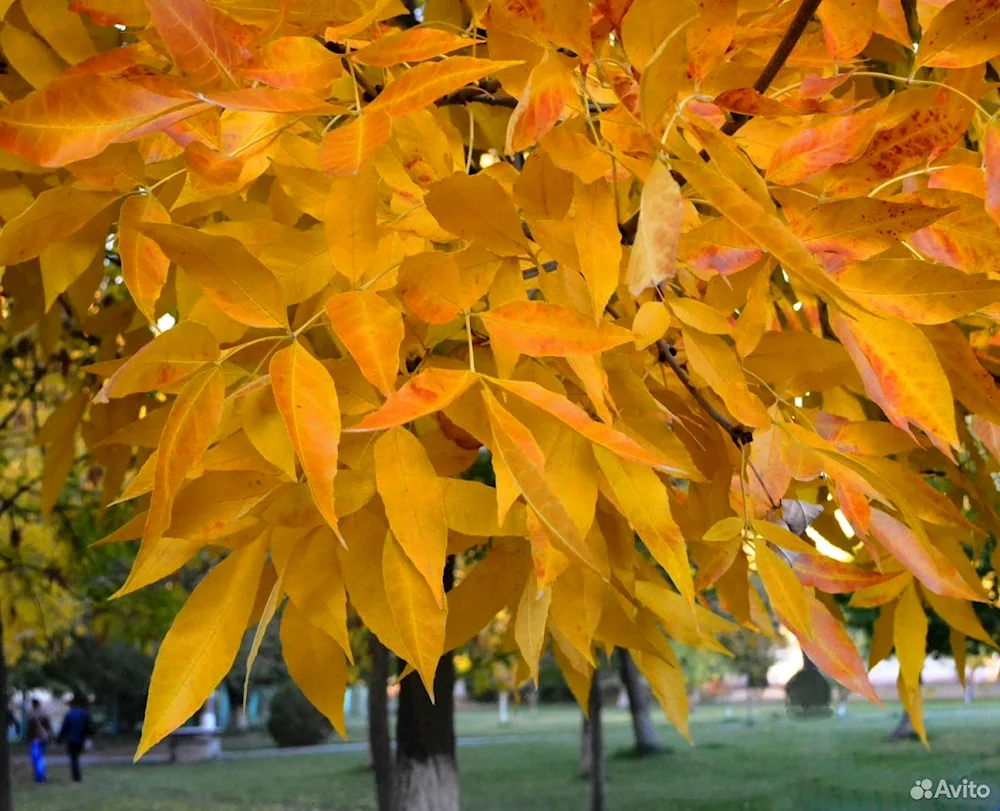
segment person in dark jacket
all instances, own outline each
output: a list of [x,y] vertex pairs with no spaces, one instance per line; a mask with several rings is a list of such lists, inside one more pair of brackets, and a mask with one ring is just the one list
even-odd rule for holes
[[72,700],[70,709],[64,718],[58,738],[58,742],[66,744],[71,766],[72,778],[74,782],[82,782],[82,776],[80,758],[85,746],[86,739],[93,737],[93,725],[90,713],[87,708],[87,701],[85,697],[76,694]]
[[42,708],[39,699],[32,699],[26,726],[27,736],[29,743],[34,779],[37,784],[46,782],[47,773],[45,755],[48,742],[52,734],[51,721]]

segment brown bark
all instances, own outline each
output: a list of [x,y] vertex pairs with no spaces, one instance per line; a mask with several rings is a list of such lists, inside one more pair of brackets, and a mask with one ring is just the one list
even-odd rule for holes
[[599,672],[595,671],[592,680],[588,702],[589,716],[591,762],[590,781],[590,811],[606,811],[606,784],[602,716],[602,700],[600,685]]
[[4,655],[4,649],[2,617],[0,617],[0,695],[4,702],[4,723],[3,734],[0,738],[0,811],[13,811],[11,780],[11,760],[8,740],[7,713],[9,707],[8,702],[8,676],[7,665]]
[[579,762],[578,773],[581,778],[588,778],[591,773],[592,760],[590,724],[586,716],[582,716]]
[[369,646],[371,666],[367,704],[370,755],[373,768],[378,811],[391,811],[392,787],[392,751],[389,727],[389,716],[387,691],[389,672],[389,652],[374,633],[369,633]]

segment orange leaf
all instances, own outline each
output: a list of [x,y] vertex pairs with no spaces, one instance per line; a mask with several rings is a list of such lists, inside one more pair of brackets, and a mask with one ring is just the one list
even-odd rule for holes
[[130,196],[122,205],[118,227],[118,248],[124,281],[138,308],[149,321],[155,322],[155,305],[166,282],[170,261],[155,241],[140,232],[137,226],[142,222],[170,223],[170,215],[153,193]]
[[803,650],[822,672],[853,692],[858,693],[879,706],[883,705],[871,685],[865,666],[853,642],[847,632],[818,599],[808,594],[807,599],[812,637],[807,639],[797,634]]
[[334,480],[337,472],[338,450],[340,438],[340,409],[335,384],[326,368],[296,341],[290,346],[278,351],[271,359],[269,369],[275,400],[283,418],[291,441],[301,464],[317,507],[329,525],[338,533],[338,524],[334,498]]
[[388,397],[394,390],[399,364],[399,351],[404,335],[404,328],[401,313],[376,293],[368,291],[351,291],[334,295],[328,301],[325,308],[335,334],[345,345],[367,379]]
[[924,66],[947,68],[964,68],[978,66],[1000,53],[1000,6],[992,0],[956,0],[940,9],[922,35],[914,69]]
[[532,70],[517,105],[508,121],[506,140],[506,152],[510,154],[524,150],[534,145],[558,123],[567,104],[577,97],[577,92],[573,79],[576,62],[556,52],[547,50],[540,61]]
[[176,64],[196,86],[209,88],[227,84],[236,88],[240,85],[239,68],[242,59],[239,46],[229,32],[225,15],[202,0],[146,0],[153,24]]
[[316,38],[304,36],[287,36],[267,42],[242,73],[247,78],[277,88],[288,88],[319,91],[329,87],[331,83],[344,73],[340,58],[327,49]]
[[605,308],[619,284],[619,267],[621,263],[621,246],[613,191],[603,179],[587,185],[575,177],[574,182],[574,237],[579,257],[579,268],[588,285],[596,323],[600,323]]
[[838,63],[848,61],[862,51],[868,43],[874,32],[878,0],[832,0],[820,4],[817,13],[823,25],[823,33],[827,51],[831,59]]
[[349,432],[359,432],[379,430],[400,426],[419,418],[442,410],[459,398],[478,379],[474,373],[464,370],[429,368],[411,379],[397,391],[392,394],[380,409],[368,415],[358,424],[345,430]]
[[143,539],[149,541],[158,539],[170,525],[174,499],[187,474],[203,456],[211,441],[222,416],[225,388],[223,374],[220,367],[212,366],[192,378],[179,393],[165,422],[158,446],[152,498],[143,531]]
[[819,555],[801,555],[794,563],[795,573],[803,584],[830,594],[843,594],[878,585],[894,578],[899,573],[882,573],[868,570]]
[[329,104],[321,98],[309,92],[292,89],[277,89],[264,87],[226,91],[219,91],[209,94],[202,94],[201,98],[213,104],[230,109],[247,111],[281,113],[302,113],[342,115],[350,112],[347,108]]
[[470,57],[452,57],[441,61],[418,65],[387,86],[369,106],[368,110],[382,110],[394,119],[428,106],[437,99],[487,75],[522,63],[518,61],[495,61]]
[[[129,132],[175,108],[193,106],[192,98],[162,95],[130,81],[87,75],[76,75],[59,79],[0,110],[0,148],[42,166],[55,167],[98,155],[110,144],[127,136]],[[163,127],[171,122],[163,119]]]
[[455,173],[431,185],[424,201],[428,210],[441,227],[462,239],[475,240],[484,248],[501,256],[525,255],[527,243],[518,214],[506,190],[495,178],[482,173],[471,176],[461,173]]
[[446,324],[455,318],[462,308],[460,300],[461,282],[459,268],[453,255],[431,250],[405,257],[399,269],[398,295],[408,310],[422,320],[432,324]]
[[438,29],[421,27],[398,32],[381,38],[351,55],[351,59],[356,62],[377,67],[390,67],[398,64],[418,62],[460,49],[474,45],[476,40]]
[[872,509],[870,527],[873,534],[886,549],[930,590],[942,596],[966,600],[982,601],[983,597],[971,588],[951,562],[931,544],[918,536],[907,526],[880,510]]
[[592,320],[580,313],[563,306],[537,301],[511,301],[480,315],[490,334],[492,340],[531,357],[566,357],[597,354],[633,341],[632,332],[605,322],[595,326]]
[[986,128],[983,140],[983,154],[985,169],[986,194],[985,205],[987,213],[1000,225],[1000,123],[994,122]]
[[366,163],[378,147],[387,142],[391,135],[391,119],[386,113],[375,110],[361,115],[346,125],[333,130],[324,137],[319,151],[319,166],[325,172],[332,175],[355,175]]

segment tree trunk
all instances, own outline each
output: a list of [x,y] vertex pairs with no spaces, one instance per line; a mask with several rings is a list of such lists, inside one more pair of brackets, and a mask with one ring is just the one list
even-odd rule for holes
[[590,724],[587,717],[583,715],[582,719],[579,764],[579,776],[582,778],[587,778],[591,775],[592,760],[591,741]]
[[589,716],[591,764],[590,779],[591,792],[590,803],[590,811],[606,811],[606,790],[605,767],[602,721],[601,715],[602,707],[599,673],[595,669],[590,689],[588,704]]
[[368,695],[368,723],[370,755],[373,767],[378,811],[391,811],[392,791],[392,753],[389,729],[389,718],[387,688],[389,673],[389,652],[374,633],[369,633],[369,647],[371,662],[371,671]]
[[642,755],[652,753],[659,749],[658,736],[650,712],[645,689],[641,675],[627,650],[618,649],[620,677],[626,690],[634,734],[636,753]]
[[3,734],[0,738],[0,811],[13,811],[11,780],[11,763],[8,736],[8,678],[7,665],[4,654],[3,630],[2,617],[0,617],[0,695],[4,702],[4,723]]
[[229,702],[230,714],[228,719],[227,728],[232,731],[243,732],[247,731],[249,724],[246,713],[244,711],[242,686],[238,687],[231,685],[227,682],[225,685],[227,696]]
[[[460,807],[454,724],[454,699],[455,673],[451,652],[447,652],[438,662],[434,683],[435,701],[432,703],[418,675],[414,672],[401,681],[397,719],[397,740],[396,762],[393,777],[392,811],[459,811]],[[450,590],[454,582],[454,559],[449,557],[444,574],[445,591]]]

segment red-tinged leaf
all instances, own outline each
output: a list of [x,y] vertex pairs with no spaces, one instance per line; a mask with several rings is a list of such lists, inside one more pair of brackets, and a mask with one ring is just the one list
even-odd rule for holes
[[957,318],[979,310],[1000,300],[1000,282],[983,276],[974,276],[936,264],[913,259],[877,259],[851,265],[836,276],[838,284],[858,301],[864,301],[867,308],[878,313],[899,318],[910,323],[931,325],[948,323]]
[[231,36],[225,15],[202,0],[146,0],[153,24],[176,64],[197,87],[210,88],[228,85],[236,88],[240,85],[239,68],[243,60],[239,45]]
[[422,27],[399,32],[381,38],[351,55],[351,59],[356,62],[377,67],[391,67],[398,64],[419,62],[474,45],[476,40],[438,29]]
[[392,394],[381,408],[365,417],[356,425],[345,430],[349,432],[375,431],[399,426],[444,409],[464,394],[478,378],[474,373],[464,370],[429,368],[412,378],[397,391]]
[[51,167],[61,166],[98,155],[110,144],[172,109],[190,107],[194,101],[189,98],[163,95],[128,81],[97,76],[76,75],[59,79],[0,110],[0,148],[42,166]]
[[1000,258],[1000,228],[986,210],[977,206],[965,206],[939,219],[931,225],[915,233],[909,242],[926,257],[943,264],[970,274],[981,273],[984,269],[995,265]]
[[508,122],[506,141],[506,151],[509,155],[534,145],[559,122],[565,107],[578,95],[573,76],[577,62],[554,51],[547,51],[542,59],[532,70],[519,101]]
[[149,24],[149,13],[144,0],[70,0],[69,10],[76,13],[87,13],[95,24],[102,26],[121,25],[138,28],[142,28]]
[[996,460],[1000,460],[1000,425],[990,421],[978,415],[972,417],[970,428],[974,436],[979,439]]
[[350,113],[347,108],[330,104],[318,96],[303,90],[261,87],[227,91],[220,91],[200,96],[206,101],[228,109],[250,111],[280,113],[301,113],[339,115]]
[[163,389],[198,372],[204,364],[216,361],[219,356],[219,346],[214,336],[208,328],[196,322],[184,321],[172,329],[160,334],[133,354],[108,378],[95,398],[95,402],[106,403],[109,398],[123,397],[131,394],[153,392]]
[[898,573],[884,573],[862,569],[856,566],[818,555],[801,555],[794,563],[795,572],[799,579],[805,586],[815,588],[830,594],[845,594],[884,583],[896,577]]
[[560,551],[592,570],[607,577],[606,566],[597,559],[565,507],[545,478],[545,456],[531,432],[500,404],[488,388],[483,387],[482,391],[493,439],[492,450],[505,466],[514,484],[545,527]]
[[372,156],[376,149],[388,141],[391,135],[391,119],[387,113],[377,111],[366,112],[342,127],[333,130],[326,135],[321,143],[318,160],[321,169],[329,175],[356,175]]
[[800,98],[810,100],[821,99],[851,79],[853,72],[847,71],[830,77],[823,77],[816,74],[808,74],[803,80],[799,92]]
[[399,367],[399,351],[404,335],[404,327],[401,313],[378,294],[370,291],[351,291],[337,294],[330,298],[325,306],[332,327],[338,338],[342,341],[368,381],[378,388],[384,395],[389,396],[394,390]]
[[494,61],[470,57],[452,57],[441,61],[418,65],[387,86],[366,109],[373,110],[382,110],[393,118],[397,118],[430,105],[438,98],[453,92],[492,73],[521,64],[521,61]]
[[152,498],[143,531],[144,541],[154,541],[161,537],[170,525],[174,499],[187,474],[198,462],[207,450],[222,416],[225,387],[221,367],[213,366],[192,378],[179,393],[165,422],[158,446]]
[[883,706],[869,680],[864,663],[848,633],[819,600],[809,594],[807,602],[813,635],[810,639],[797,635],[804,653],[815,663],[822,672],[853,692],[860,694],[877,705]]
[[878,0],[878,5],[875,24],[875,32],[900,44],[908,50],[912,50],[913,43],[904,9],[901,0]]
[[857,311],[852,319],[839,312],[832,313],[831,325],[860,373],[869,397],[880,406],[892,423],[911,434],[910,423],[922,428],[937,445],[947,452],[948,446],[959,446],[951,389],[947,379],[929,341],[917,327],[893,318],[880,318]]
[[794,185],[837,164],[848,162],[862,152],[874,135],[877,124],[884,111],[880,104],[859,112],[833,117],[815,126],[811,126],[781,144],[775,152],[767,169],[766,176],[769,181],[784,185]]
[[280,284],[270,269],[263,264],[235,237],[211,234],[185,226],[147,222],[138,226],[141,233],[153,239],[171,260],[181,266],[211,301],[228,315],[242,324],[265,328],[282,327],[287,329],[288,322]]
[[494,341],[531,357],[554,357],[591,356],[633,341],[632,332],[605,322],[595,326],[592,318],[563,306],[534,301],[512,301],[480,315]]
[[980,363],[962,330],[956,324],[943,324],[932,327],[924,327],[923,332],[930,340],[948,378],[955,398],[969,409],[971,413],[1000,424],[1000,391],[992,374]]
[[714,271],[724,276],[744,270],[757,263],[762,258],[763,253],[753,240],[740,230],[726,217],[716,217],[697,227],[680,235],[678,246],[678,258],[687,265],[701,270]]
[[799,114],[798,110],[787,104],[764,95],[752,88],[737,88],[725,91],[715,98],[714,102],[719,108],[744,115],[777,117],[778,116],[794,116]]
[[316,38],[304,36],[289,36],[279,38],[266,43],[242,72],[247,79],[260,82],[274,88],[321,91],[327,88],[344,73],[340,58],[329,50]]
[[816,11],[823,25],[823,32],[827,53],[834,62],[841,63],[849,60],[861,52],[868,43],[874,32],[878,0],[826,0]]
[[340,437],[340,409],[336,386],[327,368],[296,341],[290,346],[280,350],[270,359],[269,370],[275,400],[284,421],[293,446],[301,464],[316,506],[332,529],[339,531],[334,499],[334,480],[336,475]]
[[592,420],[585,411],[561,395],[529,381],[504,380],[489,378],[491,383],[522,398],[555,417],[591,441],[608,449],[622,458],[658,468],[664,471],[686,477],[697,474],[685,466],[680,466],[674,461],[653,450],[641,446],[630,437],[605,424]]
[[678,246],[684,214],[683,202],[679,186],[668,168],[661,161],[656,161],[643,188],[636,234],[630,257],[628,272],[628,290],[635,296],[675,275]]
[[982,595],[973,590],[952,563],[932,545],[914,533],[909,527],[879,509],[872,509],[871,514],[871,531],[880,543],[928,589],[942,596],[966,600],[983,601]]
[[964,68],[979,66],[1000,53],[1000,4],[993,0],[954,0],[936,14],[921,38],[915,67]]
[[983,141],[983,153],[985,169],[985,205],[987,213],[1000,225],[1000,123],[994,122],[986,128]]

